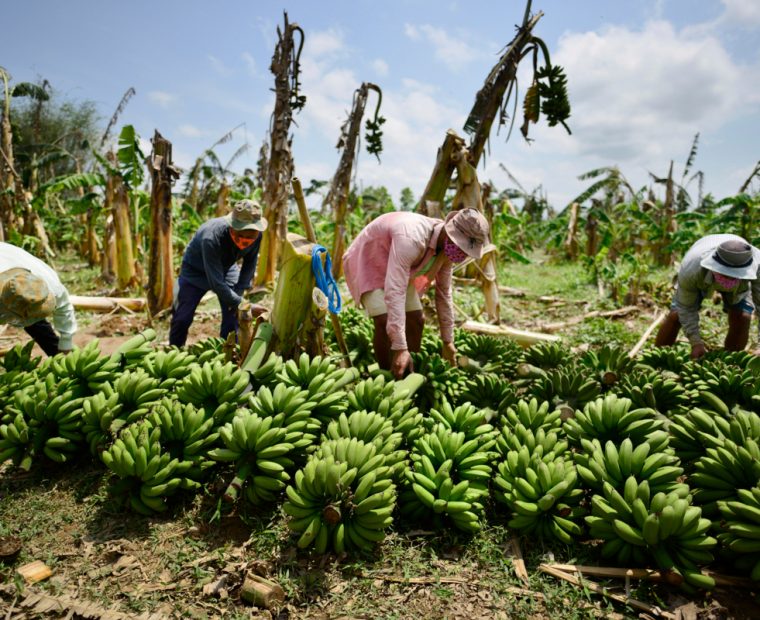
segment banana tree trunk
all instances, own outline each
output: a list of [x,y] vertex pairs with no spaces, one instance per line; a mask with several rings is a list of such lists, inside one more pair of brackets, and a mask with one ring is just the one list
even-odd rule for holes
[[86,220],[86,245],[86,255],[89,266],[94,266],[100,263],[101,259],[101,254],[97,239],[96,228],[97,213],[93,208],[87,211]]
[[135,269],[131,230],[129,218],[130,203],[127,189],[119,175],[111,174],[108,181],[111,197],[111,214],[113,218],[114,240],[116,252],[115,271],[117,286],[120,290],[126,290],[135,283]]
[[152,141],[153,149],[150,160],[151,187],[148,271],[148,284],[147,295],[150,314],[155,315],[162,310],[170,308],[173,300],[173,264],[172,241],[172,200],[171,189],[173,181],[179,177],[179,171],[172,165],[172,145],[156,130]]
[[[10,119],[10,99],[7,80],[4,79],[5,100],[0,128],[0,148],[2,152],[0,156],[0,241],[5,241],[15,229],[14,197],[13,192],[15,186],[14,173],[14,162],[12,138],[12,129]],[[5,79],[5,72],[1,74]]]
[[[109,283],[113,282],[115,278],[116,255],[117,256],[113,215],[108,208],[104,229],[103,251],[101,255],[101,276],[103,280]],[[110,185],[110,178],[108,182]]]
[[226,181],[223,181],[217,196],[217,203],[215,213],[215,217],[221,217],[225,215],[229,212],[229,205],[228,203],[230,188]]

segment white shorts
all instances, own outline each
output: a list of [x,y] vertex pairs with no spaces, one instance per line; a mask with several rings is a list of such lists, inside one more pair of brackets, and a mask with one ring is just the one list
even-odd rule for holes
[[[378,316],[383,314],[387,314],[387,307],[385,303],[383,289],[375,289],[365,293],[361,297],[360,301],[362,306],[370,317]],[[414,286],[410,284],[406,291],[405,312],[421,311],[423,308],[420,298]]]

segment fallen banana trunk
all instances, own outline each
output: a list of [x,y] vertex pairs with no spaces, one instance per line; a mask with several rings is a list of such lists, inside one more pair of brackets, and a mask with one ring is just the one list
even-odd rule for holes
[[69,299],[75,309],[92,311],[105,313],[120,309],[125,309],[129,311],[141,311],[145,309],[147,302],[145,298],[100,297],[94,296],[84,296],[70,295]]
[[539,329],[548,332],[552,332],[559,331],[568,327],[581,323],[590,318],[602,317],[603,318],[620,318],[639,310],[639,306],[628,306],[608,311],[592,311],[561,322],[547,323],[538,325]]
[[520,345],[526,348],[541,342],[558,342],[562,339],[557,335],[520,330],[501,325],[495,325],[469,320],[461,324],[459,327],[465,330],[470,331],[475,333],[507,337],[513,339]]

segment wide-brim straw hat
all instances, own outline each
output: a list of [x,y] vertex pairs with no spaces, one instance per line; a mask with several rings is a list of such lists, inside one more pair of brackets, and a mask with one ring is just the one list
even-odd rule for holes
[[717,248],[706,253],[701,260],[701,266],[709,270],[726,276],[743,280],[757,280],[758,263],[755,259],[752,246],[743,240],[731,239],[720,244]]
[[25,269],[19,268],[13,268],[0,273],[0,305],[4,310],[13,314],[24,320],[43,319],[53,314],[55,307],[55,299],[44,280]]

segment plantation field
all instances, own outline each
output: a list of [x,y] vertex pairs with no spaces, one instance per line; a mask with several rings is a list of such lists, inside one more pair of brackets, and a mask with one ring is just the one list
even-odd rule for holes
[[[0,471],[0,536],[15,535],[23,540],[23,550],[13,564],[0,565],[0,597],[9,617],[34,617],[28,606],[46,602],[35,595],[51,597],[70,610],[87,603],[126,614],[161,617],[396,618],[540,618],[637,617],[637,613],[538,572],[541,562],[616,565],[601,558],[599,537],[582,535],[571,546],[539,531],[521,532],[510,526],[511,512],[498,498],[498,486],[492,483],[491,496],[478,512],[479,530],[468,534],[414,503],[398,479],[401,513],[397,511],[383,541],[369,550],[349,549],[344,553],[319,553],[298,548],[299,535],[290,531],[282,500],[256,507],[244,498],[231,505],[221,500],[232,474],[222,461],[196,490],[170,498],[167,512],[151,516],[136,515],[113,490],[114,474],[83,451],[60,464],[38,457],[27,473],[7,463]],[[575,264],[553,265],[537,254],[532,265],[509,265],[499,281],[527,292],[525,297],[502,296],[502,316],[508,324],[528,329],[608,306],[596,300],[596,289]],[[756,591],[716,587],[708,594],[634,581],[631,596],[669,610],[691,602],[707,618],[748,618],[757,615]],[[578,360],[588,348],[619,344],[629,350],[652,319],[657,308],[646,306],[619,320],[593,318],[559,332]],[[92,335],[101,338],[101,353],[110,353],[147,324],[142,316],[84,316],[77,344],[84,345]],[[246,570],[279,582],[288,596],[283,607],[273,612],[255,609],[239,600],[239,589]],[[13,568],[40,559],[53,569],[51,579],[25,587]],[[209,317],[192,328],[191,343],[213,335],[218,325],[218,305],[214,299],[201,309]],[[96,290],[73,262],[62,270],[71,292],[85,294]],[[717,346],[725,320],[717,306],[706,308],[707,342]],[[527,585],[517,577],[510,539],[518,535],[530,577]],[[455,300],[468,308],[482,304],[478,290],[460,286]],[[519,390],[539,390],[536,380],[521,383],[510,371],[501,370]],[[426,392],[416,403],[440,408],[440,396]],[[731,562],[719,559],[712,567],[719,572],[732,572]],[[158,342],[163,340],[168,324],[157,322]],[[561,301],[537,301],[540,295],[552,295]],[[426,347],[436,344],[430,326]],[[420,463],[410,442],[414,469]],[[501,456],[492,462],[494,476],[497,472]],[[584,499],[584,515],[592,514]],[[8,329],[2,337],[18,336]],[[608,582],[620,591],[621,583]]]

